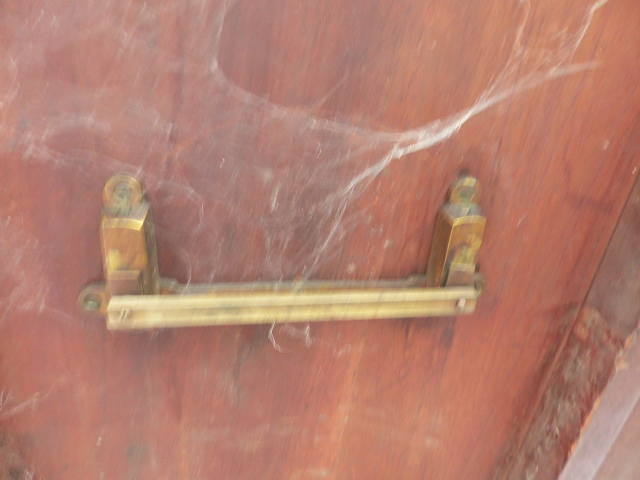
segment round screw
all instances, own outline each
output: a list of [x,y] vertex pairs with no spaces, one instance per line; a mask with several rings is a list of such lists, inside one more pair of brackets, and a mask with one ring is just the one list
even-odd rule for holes
[[99,295],[92,293],[88,293],[84,298],[82,302],[83,308],[88,311],[96,311],[100,309],[102,303],[101,299]]
[[484,291],[485,287],[485,283],[484,279],[482,275],[478,273],[477,272],[474,276],[473,281],[473,285],[478,294],[478,295]]
[[465,175],[457,179],[450,191],[449,200],[451,203],[469,206],[470,205],[478,202],[481,194],[481,189],[479,181],[474,177]]
[[143,194],[141,185],[135,178],[127,175],[115,175],[108,180],[103,191],[103,201],[105,206],[110,213],[114,215],[125,216],[129,215],[133,208],[138,205],[143,201]]

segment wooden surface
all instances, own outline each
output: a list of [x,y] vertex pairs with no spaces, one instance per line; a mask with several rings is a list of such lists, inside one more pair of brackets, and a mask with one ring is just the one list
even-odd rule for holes
[[635,406],[615,443],[597,473],[596,480],[633,480],[640,477],[640,465],[638,461],[638,446],[640,443],[640,402]]
[[[541,399],[522,440],[516,441],[516,458],[497,471],[495,475],[502,478],[507,473],[509,479],[556,480],[585,427],[589,424],[594,407],[598,402],[616,369],[621,368],[625,361],[620,359],[638,326],[640,315],[640,258],[637,254],[640,237],[640,181],[636,181],[584,303],[570,332],[560,347],[539,392]],[[631,393],[628,399],[623,399],[634,385],[632,373],[627,379],[628,387],[615,394],[620,400],[608,410],[622,412],[620,401],[632,401],[635,394]],[[596,450],[603,456],[608,450],[601,445],[584,456],[592,463],[597,459]],[[581,474],[574,472],[572,478],[584,480],[596,473],[595,469]],[[615,421],[614,417],[604,421],[613,429]],[[599,428],[601,436],[606,430]]]
[[[25,463],[23,471],[47,479],[402,479],[483,480],[510,461],[535,411],[541,387],[586,295],[637,172],[640,53],[640,7],[632,0],[507,2],[385,1],[149,1],[9,0],[0,4],[0,380],[6,396],[0,410],[1,427],[11,434]],[[74,304],[80,288],[102,277],[98,231],[102,185],[115,172],[135,174],[145,185],[155,207],[161,273],[182,282],[401,278],[425,268],[435,216],[449,184],[463,169],[480,178],[485,190],[481,202],[488,219],[480,261],[488,286],[475,315],[468,318],[209,328],[110,334],[103,323],[79,314]]]
[[561,475],[559,480],[634,480],[640,477],[640,457],[637,452],[640,441],[640,343],[636,337],[620,356],[616,364],[616,371],[611,381],[607,386],[598,405],[575,448]]

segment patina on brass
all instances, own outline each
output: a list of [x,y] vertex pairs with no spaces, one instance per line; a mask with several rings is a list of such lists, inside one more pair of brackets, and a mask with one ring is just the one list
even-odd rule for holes
[[159,280],[154,226],[149,202],[144,200],[141,186],[137,180],[130,176],[116,175],[108,181],[103,192],[104,205],[101,224],[101,233],[102,251],[107,288],[111,296],[128,294],[139,295],[159,294]]
[[486,220],[478,203],[481,191],[480,184],[476,178],[469,176],[461,176],[451,188],[448,202],[442,207],[437,218],[427,271],[427,285],[431,287],[442,287],[472,285],[476,274],[476,264],[479,249],[482,243]]
[[197,284],[181,285],[171,279],[161,279],[158,273],[154,228],[150,207],[137,180],[128,176],[118,175],[108,180],[103,193],[104,205],[101,226],[102,250],[106,284],[88,286],[80,294],[79,303],[84,311],[106,314],[108,328],[114,330],[216,325],[417,317],[472,314],[483,286],[475,265],[478,250],[482,241],[485,220],[477,203],[480,189],[476,178],[463,176],[452,186],[448,202],[438,216],[427,276],[414,276],[404,280],[357,282],[267,282],[232,284]]

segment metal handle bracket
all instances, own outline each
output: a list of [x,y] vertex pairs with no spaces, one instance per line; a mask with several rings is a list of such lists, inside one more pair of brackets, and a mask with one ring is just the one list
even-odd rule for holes
[[106,315],[108,329],[121,330],[195,326],[366,319],[441,316],[469,314],[475,310],[476,302],[484,287],[483,279],[476,271],[476,260],[483,236],[486,219],[477,203],[480,195],[480,184],[474,177],[462,176],[453,185],[449,193],[449,200],[439,211],[426,275],[413,276],[405,280],[358,282],[268,282],[229,284],[196,284],[182,285],[159,276],[153,219],[149,202],[145,200],[140,183],[133,176],[117,175],[108,180],[103,193],[104,206],[101,223],[101,238],[105,283],[87,286],[80,294],[78,302],[83,310]]

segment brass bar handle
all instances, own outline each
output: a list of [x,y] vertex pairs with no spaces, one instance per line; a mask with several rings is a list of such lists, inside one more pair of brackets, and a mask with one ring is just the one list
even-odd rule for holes
[[109,329],[137,329],[196,326],[307,322],[334,320],[349,320],[459,315],[473,312],[479,292],[473,287],[455,287],[443,289],[418,288],[410,290],[378,289],[361,290],[284,292],[276,291],[264,293],[175,295],[168,296],[152,295],[115,296],[111,298],[107,308],[107,324]]
[[79,304],[84,310],[106,315],[109,330],[120,330],[218,325],[257,324],[263,323],[420,317],[470,314],[475,310],[476,302],[484,287],[482,277],[476,273],[476,260],[484,231],[485,219],[478,204],[480,185],[474,177],[466,176],[459,178],[451,188],[448,201],[439,212],[426,276],[414,276],[407,279],[365,282],[320,282],[316,281],[283,283],[267,282],[232,284],[181,285],[174,281],[159,277],[155,239],[155,232],[150,205],[145,199],[139,182],[132,177],[117,175],[108,180],[103,194],[104,204],[101,225],[101,236],[105,283],[86,287],[80,294]]

